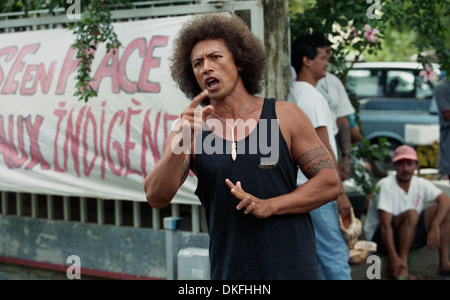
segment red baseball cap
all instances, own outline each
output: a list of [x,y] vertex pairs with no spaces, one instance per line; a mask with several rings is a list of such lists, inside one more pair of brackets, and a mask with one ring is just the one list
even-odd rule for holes
[[397,161],[405,159],[408,160],[412,160],[417,161],[418,159],[416,151],[411,147],[407,145],[403,145],[401,146],[400,146],[395,150],[394,155],[393,162],[397,162]]

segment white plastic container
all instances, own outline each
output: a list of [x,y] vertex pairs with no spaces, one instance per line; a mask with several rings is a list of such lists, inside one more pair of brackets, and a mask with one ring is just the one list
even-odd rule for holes
[[439,129],[439,125],[431,124],[427,125],[405,124],[405,143],[413,145],[431,145],[435,142],[439,140],[440,136]]
[[179,250],[177,257],[178,271],[178,280],[209,280],[210,278],[209,250],[204,248],[187,248]]

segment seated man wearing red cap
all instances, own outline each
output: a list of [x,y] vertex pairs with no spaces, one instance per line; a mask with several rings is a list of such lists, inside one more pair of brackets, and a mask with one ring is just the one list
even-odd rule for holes
[[[379,251],[387,253],[389,257],[389,266],[391,275],[397,279],[412,279],[415,277],[409,275],[407,262],[410,249],[417,249],[427,245],[430,250],[439,250],[439,274],[450,275],[450,264],[448,256],[450,237],[450,198],[435,186],[430,180],[413,175],[417,165],[417,155],[415,150],[409,146],[404,145],[397,148],[393,158],[396,174],[383,178],[378,182],[379,192],[375,193],[370,204],[365,223],[364,230],[366,238],[377,243]],[[437,203],[424,210],[424,203],[433,201]]]

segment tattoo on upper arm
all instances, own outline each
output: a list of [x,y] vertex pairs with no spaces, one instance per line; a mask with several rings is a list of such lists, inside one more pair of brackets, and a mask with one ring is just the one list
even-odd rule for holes
[[183,184],[187,177],[189,172],[190,166],[190,161],[185,158],[183,162],[182,168],[181,171],[180,181],[180,185]]
[[319,170],[324,169],[336,169],[335,164],[332,158],[327,150],[324,146],[319,146],[321,147],[314,148],[308,151],[297,158],[297,164],[300,168],[305,176],[309,178],[313,177]]

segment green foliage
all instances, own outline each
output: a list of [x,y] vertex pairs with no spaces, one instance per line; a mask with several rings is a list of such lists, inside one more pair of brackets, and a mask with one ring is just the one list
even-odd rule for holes
[[364,140],[359,143],[352,145],[351,153],[352,157],[352,162],[351,175],[353,179],[354,177],[356,183],[362,188],[365,194],[371,194],[378,191],[375,186],[376,180],[371,171],[368,170],[364,164],[361,164],[362,161],[368,160],[379,161],[383,160],[385,156],[389,155],[388,149],[390,144],[386,138],[379,138],[377,144],[371,144],[369,140]]
[[76,41],[73,45],[73,48],[77,49],[77,53],[76,58],[80,60],[78,64],[76,90],[74,94],[80,100],[87,102],[89,98],[97,96],[97,92],[91,87],[90,83],[93,79],[90,75],[92,62],[94,58],[94,54],[97,48],[100,43],[106,43],[106,52],[115,51],[121,44],[117,37],[111,22],[111,12],[103,5],[103,1],[98,0],[91,1],[80,19],[71,26],[76,37]]
[[387,138],[379,138],[377,144],[370,144],[370,142],[366,140],[363,141],[359,144],[353,145],[353,148],[359,148],[358,150],[358,154],[361,157],[367,158],[373,160],[379,161],[383,159],[384,159],[385,156],[389,154],[388,149],[390,146],[390,144]]
[[437,0],[415,1],[410,0],[401,2],[389,1],[386,5],[385,9],[386,13],[390,12],[392,16],[387,20],[394,26],[397,22],[397,26],[402,25],[404,30],[408,31],[412,31],[416,33],[416,37],[410,45],[405,45],[406,47],[410,46],[417,48],[417,61],[425,65],[431,62],[422,54],[428,50],[435,50],[436,56],[438,58],[441,70],[445,70],[448,74],[450,70],[450,54],[448,34],[448,29],[450,9],[450,2],[447,0]]
[[[373,52],[380,48],[380,39],[385,31],[385,23],[381,22],[377,19],[369,19],[366,15],[369,5],[364,1],[341,1],[319,0],[310,5],[304,12],[299,12],[293,13],[291,20],[291,35],[292,39],[299,35],[304,33],[321,32],[327,35],[329,39],[333,42],[333,55],[330,62],[341,79],[345,81],[346,72],[352,67],[347,65],[346,58],[351,54],[355,55],[353,62],[358,61],[365,51]],[[367,24],[381,32],[374,43],[369,42],[364,36],[365,31],[363,27]]]
[[[373,11],[377,6],[375,0],[370,3],[366,1],[338,1],[326,0],[308,1],[308,7],[301,6],[298,0],[291,0],[291,34],[293,39],[301,33],[321,32],[327,35],[334,43],[333,47],[334,51],[331,63],[345,84],[345,76],[353,63],[359,60],[363,55],[372,56],[383,50],[381,46],[388,46],[382,43],[386,36],[396,31],[402,33],[409,34],[410,40],[405,39],[401,49],[416,52],[417,60],[424,65],[430,63],[422,53],[428,50],[434,50],[439,60],[440,68],[450,74],[450,52],[449,47],[450,43],[448,31],[450,8],[450,2],[446,0],[424,0],[420,1],[412,0],[399,1],[391,0],[379,0],[379,11]],[[375,43],[369,42],[364,36],[364,28],[366,24],[381,31]],[[346,59],[350,54],[355,58],[347,65]],[[299,12],[293,9],[302,9]],[[384,49],[388,52],[392,49]]]
[[[72,29],[75,36],[75,42],[72,46],[77,50],[76,58],[79,59],[74,96],[78,97],[78,100],[83,100],[87,102],[89,98],[97,96],[97,92],[91,87],[90,83],[92,79],[90,75],[91,67],[95,52],[100,43],[106,43],[106,48],[107,52],[116,50],[121,44],[117,37],[111,22],[111,13],[108,6],[115,4],[125,4],[132,1],[116,0],[79,0],[81,17],[68,27]],[[4,12],[23,11],[27,17],[30,11],[41,9],[48,9],[51,14],[57,7],[68,9],[75,3],[75,0],[68,3],[64,0],[6,0],[0,6],[0,11]]]

